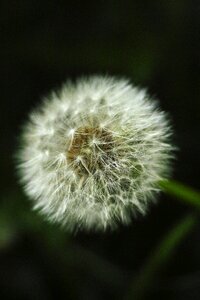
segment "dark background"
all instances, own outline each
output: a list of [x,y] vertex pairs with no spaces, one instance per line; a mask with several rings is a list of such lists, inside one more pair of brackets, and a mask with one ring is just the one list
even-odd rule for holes
[[[151,251],[157,243],[179,219],[193,209],[170,197],[162,194],[157,205],[152,206],[146,218],[140,217],[127,227],[121,226],[118,231],[99,234],[81,232],[76,235],[70,235],[54,225],[50,224],[31,210],[31,205],[17,182],[13,156],[18,146],[17,138],[22,124],[31,110],[49,90],[57,87],[67,79],[74,79],[82,75],[97,74],[121,75],[130,78],[135,84],[148,87],[149,92],[160,99],[161,107],[171,114],[175,130],[174,140],[179,149],[175,165],[174,178],[199,189],[200,150],[199,137],[200,94],[199,71],[200,2],[188,0],[164,1],[160,0],[148,1],[133,0],[93,1],[29,0],[0,0],[0,89],[1,115],[0,119],[1,137],[1,152],[0,159],[1,167],[0,236],[0,299],[44,299],[122,299]],[[196,228],[177,249],[167,266],[157,276],[154,284],[147,294],[147,299],[200,299],[200,227]]]

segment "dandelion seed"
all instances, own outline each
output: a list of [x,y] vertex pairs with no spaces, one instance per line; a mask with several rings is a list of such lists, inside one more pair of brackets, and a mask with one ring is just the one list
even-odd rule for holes
[[120,223],[129,223],[133,214],[137,212],[144,214],[147,210],[148,204],[154,200],[158,190],[158,181],[169,176],[170,172],[170,163],[173,156],[173,147],[170,142],[171,128],[166,114],[157,108],[157,102],[148,95],[146,90],[135,87],[126,80],[109,77],[97,76],[79,80],[75,84],[67,83],[57,93],[53,93],[31,114],[30,119],[24,128],[22,147],[18,154],[18,164],[21,178],[27,194],[34,202],[34,207],[52,221],[58,222],[68,229],[73,230],[78,228],[103,230],[108,227],[114,228]]

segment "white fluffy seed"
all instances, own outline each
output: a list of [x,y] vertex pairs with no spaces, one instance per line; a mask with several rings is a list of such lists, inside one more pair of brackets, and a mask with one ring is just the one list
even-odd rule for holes
[[144,89],[140,89],[130,84],[127,80],[110,77],[97,76],[78,80],[75,84],[67,83],[57,93],[53,93],[32,113],[28,122],[24,127],[22,147],[18,154],[18,165],[22,182],[28,195],[34,202],[34,207],[39,210],[51,220],[60,223],[68,229],[73,230],[79,228],[104,230],[108,227],[115,228],[119,221],[123,223],[129,223],[132,215],[136,212],[145,213],[149,202],[155,198],[155,192],[159,191],[158,181],[169,176],[171,158],[173,158],[173,147],[170,142],[171,130],[166,114],[158,109],[157,102],[150,97]]

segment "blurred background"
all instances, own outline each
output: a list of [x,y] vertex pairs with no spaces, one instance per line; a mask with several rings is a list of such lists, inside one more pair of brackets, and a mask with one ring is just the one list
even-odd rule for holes
[[[21,126],[27,118],[28,114],[50,90],[58,87],[67,79],[74,79],[83,75],[102,74],[126,76],[137,85],[147,87],[150,93],[160,99],[161,107],[170,113],[175,131],[174,141],[179,148],[174,170],[174,178],[199,189],[200,151],[199,133],[200,99],[199,68],[200,38],[200,2],[196,0],[155,1],[124,0],[92,1],[32,0],[0,0],[0,7],[0,87],[1,169],[0,230],[0,299],[40,300],[63,299],[84,299],[88,300],[111,299],[123,299],[147,258],[158,242],[180,218],[193,209],[162,193],[157,205],[152,205],[147,216],[134,220],[130,226],[121,226],[118,231],[99,234],[80,232],[76,235],[70,235],[54,225],[50,224],[31,210],[31,205],[18,184],[13,156],[18,146],[18,138]],[[156,277],[145,299],[200,299],[200,226],[196,227],[179,246],[170,261]]]

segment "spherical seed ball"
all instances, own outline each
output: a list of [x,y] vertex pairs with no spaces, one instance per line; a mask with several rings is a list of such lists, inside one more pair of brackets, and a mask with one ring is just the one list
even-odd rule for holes
[[120,222],[128,223],[135,212],[145,213],[149,204],[155,197],[155,193],[159,190],[158,181],[169,176],[171,158],[173,157],[173,148],[170,143],[171,129],[166,114],[158,109],[157,102],[150,97],[144,89],[140,89],[130,84],[127,80],[110,77],[97,76],[78,80],[75,84],[69,83],[64,84],[61,89],[50,94],[36,110],[31,113],[29,121],[25,124],[22,139],[21,149],[18,154],[18,164],[21,178],[27,194],[34,202],[34,207],[52,221],[58,222],[70,230],[77,229],[81,227],[85,229],[97,229],[102,230],[108,227],[115,228]]

